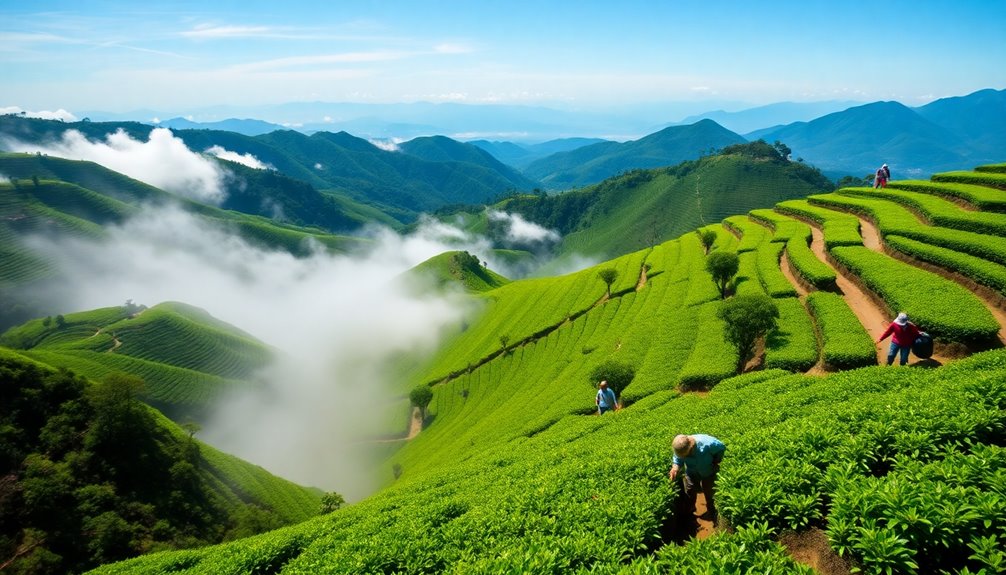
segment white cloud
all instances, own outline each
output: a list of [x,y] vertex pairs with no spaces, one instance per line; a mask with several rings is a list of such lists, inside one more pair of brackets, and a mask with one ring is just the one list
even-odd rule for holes
[[10,183],[11,180],[6,176],[4,174],[0,173],[0,184],[5,184]]
[[368,473],[370,455],[359,444],[359,431],[380,416],[390,400],[403,397],[408,391],[392,385],[383,369],[400,353],[431,352],[443,330],[462,323],[469,300],[451,296],[424,297],[412,294],[399,282],[400,273],[451,247],[440,238],[457,235],[441,227],[421,225],[416,233],[403,238],[386,229],[373,230],[369,250],[352,256],[329,254],[320,250],[305,259],[257,248],[176,208],[151,210],[121,226],[110,228],[106,242],[67,241],[49,237],[32,238],[31,245],[55,260],[71,280],[62,285],[58,310],[81,310],[121,304],[128,299],[150,306],[165,301],[181,301],[204,309],[282,351],[285,359],[264,372],[264,389],[227,398],[212,421],[205,425],[199,438],[292,480],[337,491],[354,500],[367,495],[378,485]]
[[314,166],[314,167],[316,170],[320,170],[324,169],[323,165],[319,163],[315,163]]
[[257,159],[254,155],[250,153],[240,154],[236,152],[228,150],[218,145],[214,145],[206,150],[206,153],[214,156],[218,158],[241,164],[251,168],[263,170],[266,169],[271,169],[271,167]]
[[404,139],[398,138],[393,138],[389,139],[373,139],[369,140],[371,144],[383,150],[391,152],[396,152],[400,151],[399,143],[403,143]]
[[504,222],[508,225],[507,237],[509,241],[521,243],[552,242],[560,240],[559,233],[524,219],[520,214],[513,214],[489,209],[487,213],[490,221],[499,221]]
[[77,130],[66,130],[59,141],[43,145],[30,144],[13,140],[4,141],[5,148],[15,151],[34,153],[39,152],[68,159],[92,161],[113,170],[173,193],[199,201],[219,204],[226,198],[222,184],[225,173],[216,163],[188,149],[182,140],[175,137],[169,129],[155,127],[150,133],[148,141],[142,142],[134,139],[121,130],[107,136],[104,141],[91,142]]
[[79,120],[76,116],[66,110],[61,108],[55,111],[50,111],[46,110],[40,111],[31,111],[25,110],[17,106],[11,106],[9,107],[0,107],[0,115],[17,114],[23,114],[24,116],[49,120],[58,120],[70,122]]

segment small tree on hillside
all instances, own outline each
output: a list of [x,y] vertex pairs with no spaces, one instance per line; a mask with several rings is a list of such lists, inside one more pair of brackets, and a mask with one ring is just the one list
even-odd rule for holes
[[707,255],[714,244],[717,238],[716,232],[710,230],[697,231],[704,249],[704,253]]
[[778,308],[772,298],[766,295],[759,294],[735,297],[723,302],[717,314],[720,319],[726,322],[724,330],[726,340],[735,346],[739,354],[739,370],[753,357],[756,342],[776,327],[779,316]]
[[410,393],[410,400],[411,404],[419,409],[421,420],[425,421],[427,408],[433,397],[433,392],[429,385],[421,384],[415,387]]
[[336,492],[329,492],[322,496],[321,501],[321,514],[327,514],[335,511],[342,507],[346,502],[343,496]]
[[607,381],[608,385],[614,392],[617,398],[621,398],[622,392],[634,378],[635,373],[634,369],[631,365],[618,361],[609,359],[596,366],[590,373],[590,381],[592,386],[596,387],[601,380]]
[[618,275],[618,271],[613,268],[606,268],[598,271],[598,277],[606,284],[607,290],[607,296],[610,297],[611,293],[611,286],[617,279]]
[[706,269],[712,276],[714,282],[718,288],[722,299],[726,299],[727,286],[731,280],[736,274],[739,268],[739,259],[736,253],[719,251],[708,255],[706,258]]

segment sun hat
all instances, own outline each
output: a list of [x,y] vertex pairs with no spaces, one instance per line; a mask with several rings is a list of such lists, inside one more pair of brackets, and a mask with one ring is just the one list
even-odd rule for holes
[[907,324],[908,320],[908,316],[906,313],[902,312],[898,314],[898,315],[894,321],[899,325],[903,326]]

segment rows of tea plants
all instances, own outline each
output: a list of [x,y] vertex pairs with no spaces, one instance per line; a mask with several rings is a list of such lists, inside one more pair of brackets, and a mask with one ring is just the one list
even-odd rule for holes
[[813,321],[801,301],[794,296],[774,299],[779,310],[778,327],[766,336],[764,368],[769,369],[777,368],[795,372],[803,372],[811,368],[818,362],[819,356],[818,342]]
[[930,263],[944,269],[958,273],[977,283],[988,287],[996,291],[1006,298],[1006,266],[964,253],[895,235],[890,235],[885,238],[886,244],[892,249],[916,259]]
[[889,183],[887,190],[902,190],[939,196],[961,203],[979,210],[1002,213],[1006,211],[1006,196],[999,190],[983,186],[971,184],[947,183],[919,180],[897,180]]
[[876,348],[872,339],[842,296],[831,292],[817,291],[807,295],[806,300],[807,306],[814,318],[821,335],[822,355],[825,367],[831,369],[848,369],[877,364]]
[[757,224],[746,216],[732,216],[723,220],[723,225],[730,230],[736,235],[740,237],[740,241],[737,246],[736,251],[739,253],[756,250],[762,243],[770,240],[771,233],[764,227]]
[[[948,572],[994,570],[1006,531],[1002,470],[1006,393],[1006,351],[984,353],[938,370],[870,368],[819,378],[768,371],[728,381],[705,397],[657,394],[627,409],[603,416],[566,416],[536,434],[488,443],[461,456],[453,452],[420,474],[405,467],[397,483],[364,501],[294,527],[204,549],[153,555],[98,568],[95,575],[126,573],[282,573],[564,573],[749,572],[808,573],[807,568],[793,563],[774,540],[784,529],[825,528],[833,544],[866,573],[914,573],[929,560]],[[727,443],[718,489],[719,511],[737,531],[685,546],[665,545],[666,533],[679,525],[673,510],[680,491],[667,480],[672,436],[692,432],[710,433]],[[956,528],[960,541],[943,541]],[[888,547],[883,540],[904,540]],[[912,477],[923,483],[911,488]]]
[[831,255],[842,265],[861,280],[866,287],[883,299],[891,313],[906,312],[920,328],[937,338],[947,341],[966,343],[978,343],[992,341],[1001,327],[986,307],[968,290],[952,281],[863,247],[849,247],[832,248]]
[[971,184],[1006,190],[1006,174],[998,172],[986,171],[981,172],[975,171],[951,171],[932,175],[931,179],[935,182],[947,182]]
[[508,348],[555,328],[572,317],[587,311],[606,294],[606,286],[598,277],[598,270],[611,266],[619,273],[611,289],[613,296],[633,290],[638,282],[643,262],[649,250],[644,250],[566,276],[531,279],[508,284],[488,292],[481,298],[484,308],[475,324],[462,330],[447,341],[443,352],[431,363],[426,380],[436,380],[465,369],[471,362],[483,360],[503,350],[503,336]]
[[990,235],[1006,236],[1006,214],[991,213],[964,209],[954,203],[935,196],[893,189],[878,190],[871,188],[843,188],[837,192],[838,194],[894,201],[918,212],[932,225]]
[[758,276],[767,294],[774,298],[787,298],[797,296],[797,291],[783,273],[781,269],[781,255],[787,244],[766,242],[757,249],[757,262]]
[[1003,238],[960,230],[956,230],[922,224],[915,215],[902,206],[890,201],[847,196],[836,194],[810,196],[809,201],[815,204],[839,210],[845,210],[859,213],[875,222],[882,236],[894,234],[931,244],[945,247],[1000,263],[1006,264],[1006,253],[1001,248]]
[[780,213],[814,222],[823,229],[825,245],[828,249],[838,246],[849,246],[862,245],[863,241],[859,228],[859,222],[856,217],[813,205],[806,200],[787,200],[776,205],[775,209]]
[[765,224],[775,230],[772,242],[783,241],[788,260],[797,274],[810,285],[818,289],[834,289],[836,278],[834,271],[827,265],[819,260],[810,247],[812,239],[812,233],[810,227],[805,223],[770,210],[754,210],[752,214],[752,218]]

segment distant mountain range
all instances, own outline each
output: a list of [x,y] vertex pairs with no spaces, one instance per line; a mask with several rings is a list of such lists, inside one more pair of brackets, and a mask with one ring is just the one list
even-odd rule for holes
[[925,178],[933,173],[965,165],[999,162],[1006,158],[1006,90],[983,90],[964,97],[942,99],[918,108],[910,108],[896,102],[877,102],[826,115],[809,122],[798,122],[785,126],[760,130],[747,134],[748,139],[780,140],[791,147],[794,155],[820,168],[827,174],[834,176],[845,174],[862,175],[870,173],[883,163],[890,164],[894,178]]

